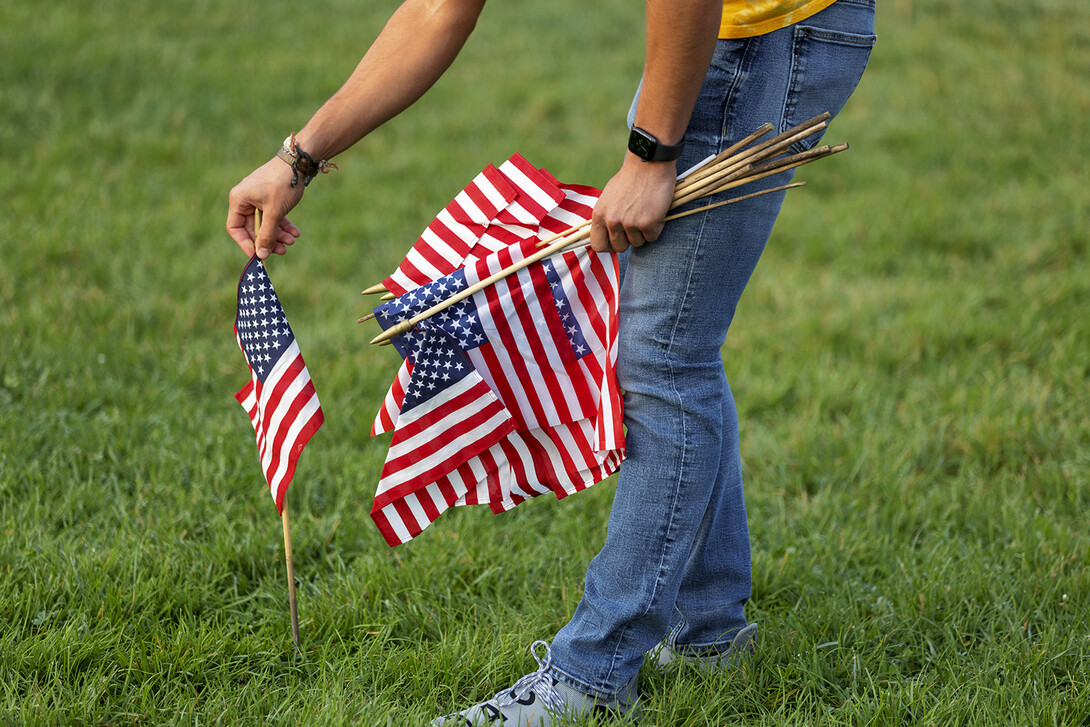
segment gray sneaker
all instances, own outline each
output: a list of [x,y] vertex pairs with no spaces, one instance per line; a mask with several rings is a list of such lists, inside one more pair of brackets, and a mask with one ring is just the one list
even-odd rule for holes
[[660,642],[649,654],[652,663],[660,669],[671,668],[681,665],[691,666],[701,669],[712,671],[731,668],[737,665],[741,659],[753,653],[755,649],[758,627],[756,623],[751,623],[736,633],[731,643],[726,649],[705,654],[689,654],[676,651],[664,641]]
[[[548,643],[536,640],[531,646],[531,652],[539,666],[538,670],[519,679],[511,688],[501,691],[492,698],[459,713],[439,717],[432,722],[432,727],[478,727],[509,724],[521,727],[550,727],[561,724],[565,721],[595,713],[602,713],[617,716],[636,717],[638,713],[638,699],[637,678],[633,678],[613,700],[601,700],[576,690],[554,679],[546,673],[551,663],[551,653]],[[538,645],[545,647],[545,659],[538,656]]]

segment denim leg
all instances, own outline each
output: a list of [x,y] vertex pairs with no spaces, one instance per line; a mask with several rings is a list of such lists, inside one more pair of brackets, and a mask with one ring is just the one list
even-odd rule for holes
[[[751,588],[749,539],[743,495],[736,409],[720,352],[740,297],[760,257],[784,197],[780,192],[667,223],[660,240],[628,252],[621,291],[618,378],[624,391],[627,458],[620,471],[605,544],[588,568],[584,594],[571,621],[557,635],[552,643],[553,676],[576,689],[606,698],[617,694],[637,674],[645,652],[668,634],[672,646],[716,648],[747,624],[743,612]],[[814,21],[755,38],[720,42],[686,134],[686,152],[679,169],[718,152],[769,120],[782,129],[826,110],[837,113],[861,75],[873,38],[873,1],[841,0],[810,20]],[[787,182],[791,172],[757,183],[766,188]]]

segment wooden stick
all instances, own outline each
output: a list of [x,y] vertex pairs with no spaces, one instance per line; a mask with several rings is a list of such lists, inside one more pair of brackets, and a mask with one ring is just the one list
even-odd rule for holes
[[663,221],[668,221],[678,219],[692,214],[751,199],[768,194],[799,187],[806,186],[806,182],[797,182],[774,187],[733,198],[677,213],[667,216]]
[[821,122],[814,126],[791,133],[787,132],[762,144],[736,160],[725,160],[720,167],[707,177],[694,184],[684,185],[675,195],[675,204],[679,206],[693,200],[723,190],[718,185],[731,181],[745,174],[748,168],[757,162],[766,160],[777,155],[794,143],[826,128],[825,122]]
[[754,166],[749,166],[737,173],[731,174],[719,181],[718,185],[713,188],[702,190],[698,193],[693,193],[683,196],[674,205],[680,206],[694,200],[742,186],[797,167],[810,162],[845,150],[850,147],[846,144],[842,144],[834,147],[823,146],[793,155],[779,157],[768,162]]
[[782,159],[756,169],[751,173],[733,180],[715,190],[716,193],[725,191],[757,181],[803,165],[812,161],[848,149],[848,144],[842,144],[835,147],[829,147],[825,146],[787,158]]
[[768,124],[718,155],[713,161],[685,178],[679,186],[688,191],[698,183],[714,173],[722,171],[726,167],[738,168],[741,161],[753,161],[775,155],[776,150],[782,149],[800,139],[809,136],[826,128],[830,115],[823,113],[751,148],[739,152],[737,151],[765,133],[764,129],[770,129],[772,124]]
[[366,315],[358,319],[357,318],[357,323],[362,323],[372,319],[375,317],[375,313],[371,313],[371,314]]
[[708,175],[712,166],[719,162],[732,156],[751,144],[761,137],[769,132],[773,127],[772,123],[766,123],[757,130],[717,155],[707,164],[694,171],[683,179],[690,182],[696,181]]
[[[734,204],[738,202],[745,202],[750,199],[775,192],[781,192],[785,190],[793,190],[798,186],[806,186],[807,182],[793,182],[789,184],[783,184],[779,186],[768,187],[768,189],[743,195],[739,197],[731,197],[723,201],[690,209],[664,217],[664,222],[700,213],[707,210]],[[587,235],[577,235],[573,238],[573,242],[559,252],[564,253],[584,247],[589,244],[584,241],[591,236]]]
[[282,517],[288,585],[289,603],[293,645],[296,655],[301,654],[297,603],[295,589],[291,541],[288,513],[288,506],[286,492],[282,504]]

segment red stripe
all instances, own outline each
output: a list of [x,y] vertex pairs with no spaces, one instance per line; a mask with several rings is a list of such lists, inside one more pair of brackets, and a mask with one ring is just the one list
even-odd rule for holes
[[408,532],[410,540],[421,532],[423,528],[418,522],[414,514],[408,504],[404,500],[400,499],[391,503],[398,518]]
[[[442,512],[436,505],[429,490],[423,490],[413,494],[421,506],[428,524],[434,522]],[[447,509],[444,506],[443,510]]]
[[[503,379],[505,388],[511,388],[515,385],[519,385],[524,394],[525,405],[530,407],[530,412],[522,412],[522,423],[524,427],[536,426],[532,422],[542,423],[547,421],[545,410],[538,395],[538,391],[540,382],[534,381],[522,357],[517,354],[518,350],[516,340],[502,307],[499,288],[504,287],[509,297],[512,288],[517,288],[517,282],[513,285],[507,279],[487,288],[483,291],[488,299],[492,325],[499,339],[498,348],[510,353],[505,358],[506,365],[491,372],[495,380]],[[512,392],[510,403],[505,400],[510,410],[518,409],[522,405]],[[493,348],[497,346],[495,341],[481,348]],[[514,383],[509,385],[506,379],[509,375]]]
[[[481,212],[486,217],[490,219],[495,215],[496,207],[477,184],[470,184],[464,191],[469,199]],[[462,210],[460,205],[458,210],[461,210],[466,222],[471,222],[480,226],[480,221],[474,220],[469,212]]]
[[[272,455],[266,470],[266,477],[271,486],[277,486],[271,480],[280,467],[281,460],[287,458],[287,471],[294,472],[294,461],[302,450],[298,445],[298,438],[292,441],[287,439],[291,428],[304,407],[315,397],[314,387],[308,382],[291,402],[287,414],[282,419],[275,432],[272,432]],[[313,416],[311,421],[304,425],[304,430],[313,420]],[[290,481],[290,477],[284,478]]]
[[[267,379],[263,385],[259,380],[255,382],[255,391],[258,401],[258,405],[263,412],[262,421],[262,430],[264,434],[268,434],[269,422],[265,421],[265,415],[275,412],[286,390],[290,385],[305,369],[305,365],[301,356],[297,355],[278,375],[275,379]],[[269,398],[265,399],[265,389],[272,386]],[[260,453],[264,455],[264,447]]]

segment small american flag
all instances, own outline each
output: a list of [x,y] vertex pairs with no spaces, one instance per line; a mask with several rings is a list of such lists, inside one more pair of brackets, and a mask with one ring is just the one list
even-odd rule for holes
[[255,256],[250,260],[239,281],[235,327],[236,340],[244,355],[252,378],[236,395],[253,425],[262,468],[278,511],[283,512],[283,497],[294,474],[298,457],[311,437],[325,420],[309,374],[285,314],[262,262]]

